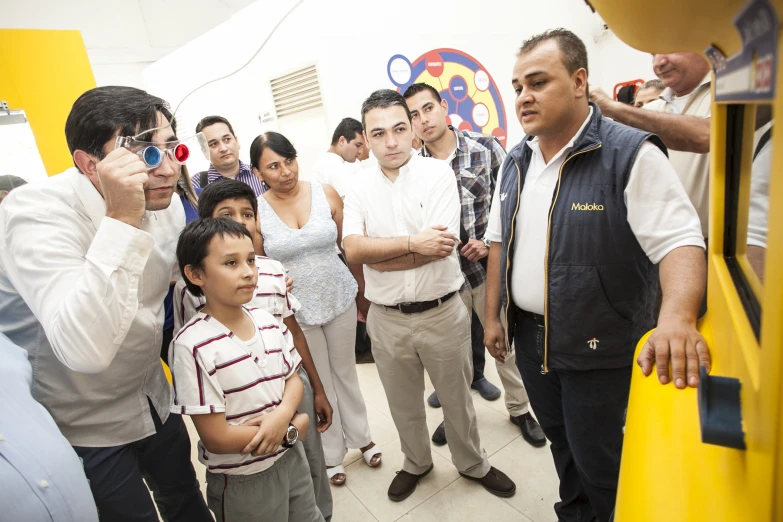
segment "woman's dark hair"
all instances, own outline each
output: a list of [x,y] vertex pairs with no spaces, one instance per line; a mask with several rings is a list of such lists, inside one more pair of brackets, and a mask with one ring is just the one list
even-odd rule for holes
[[226,218],[196,219],[185,226],[178,240],[176,252],[181,273],[188,289],[196,297],[203,295],[201,288],[190,281],[185,272],[185,266],[190,265],[193,269],[203,270],[203,262],[209,253],[209,245],[214,236],[223,237],[227,235],[238,238],[245,236],[252,240],[250,232],[242,225]]
[[178,191],[177,192],[185,195],[186,199],[190,202],[194,209],[198,209],[198,196],[193,186],[189,172],[186,165],[181,165],[180,175],[177,182]]
[[[100,159],[104,158],[104,146],[118,131],[120,136],[134,136],[145,130],[151,130],[158,126],[157,111],[161,112],[171,123],[172,130],[176,136],[176,123],[173,119],[168,104],[162,99],[137,88],[116,86],[106,86],[92,89],[81,95],[74,103],[67,119],[65,127],[66,141],[72,156],[76,150],[81,150]],[[152,139],[148,132],[138,137],[143,141]]]
[[253,209],[254,215],[258,215],[258,203],[254,192],[252,188],[244,182],[231,179],[220,179],[203,189],[199,198],[199,205],[198,210],[199,218],[205,219],[212,218],[214,212],[218,205],[222,202],[229,199],[243,199],[247,200]]
[[250,147],[250,161],[251,165],[260,171],[260,158],[265,148],[269,148],[279,155],[288,159],[295,159],[297,156],[297,151],[291,142],[283,135],[279,133],[270,131],[256,137],[253,141]]

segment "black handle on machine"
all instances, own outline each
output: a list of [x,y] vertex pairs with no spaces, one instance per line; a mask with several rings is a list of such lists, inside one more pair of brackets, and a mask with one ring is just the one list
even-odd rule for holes
[[700,366],[700,379],[698,387],[698,403],[700,419],[702,442],[742,450],[746,449],[742,424],[740,392],[741,386],[739,379],[719,376],[709,376],[706,371],[706,367]]

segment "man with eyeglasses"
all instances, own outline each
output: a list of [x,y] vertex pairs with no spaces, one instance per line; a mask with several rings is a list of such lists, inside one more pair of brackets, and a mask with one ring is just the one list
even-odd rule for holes
[[179,198],[172,198],[181,167],[182,147],[177,147],[176,125],[165,101],[140,90],[127,87],[101,87],[85,92],[74,104],[66,122],[66,139],[76,167],[35,185],[15,189],[0,206],[0,332],[27,351],[34,370],[32,388],[35,399],[44,405],[81,459],[102,521],[158,521],[149,486],[164,521],[213,521],[202,496],[192,463],[189,435],[179,415],[169,414],[172,396],[159,359],[164,314],[163,303],[170,281],[177,278],[175,247],[186,218]]

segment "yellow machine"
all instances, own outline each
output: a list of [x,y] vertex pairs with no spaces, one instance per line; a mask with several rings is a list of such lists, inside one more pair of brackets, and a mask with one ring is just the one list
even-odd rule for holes
[[783,416],[781,410],[783,367],[783,133],[771,133],[771,163],[769,168],[767,245],[760,261],[747,240],[753,176],[757,175],[754,134],[763,113],[783,114],[783,42],[780,34],[783,0],[659,0],[655,3],[612,0],[591,0],[591,4],[617,36],[631,46],[649,53],[703,52],[713,63],[711,136],[710,213],[708,256],[708,312],[700,323],[700,330],[708,342],[713,358],[712,374],[697,389],[679,390],[635,371],[631,387],[615,520],[619,522],[700,521],[783,521]]

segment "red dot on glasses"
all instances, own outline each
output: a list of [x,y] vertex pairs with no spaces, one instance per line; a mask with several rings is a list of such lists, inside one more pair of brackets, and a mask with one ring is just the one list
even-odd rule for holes
[[184,144],[180,144],[175,147],[174,152],[174,156],[176,160],[180,163],[184,163],[188,159],[189,155],[189,151],[188,147]]

